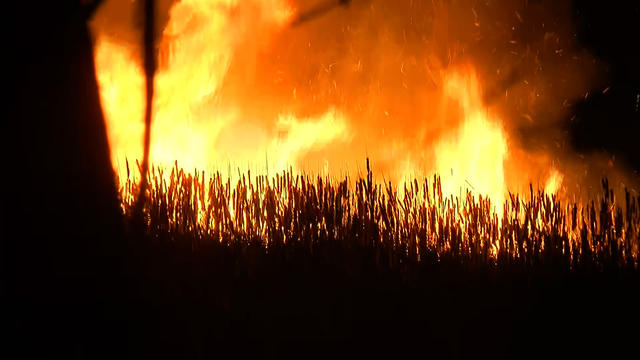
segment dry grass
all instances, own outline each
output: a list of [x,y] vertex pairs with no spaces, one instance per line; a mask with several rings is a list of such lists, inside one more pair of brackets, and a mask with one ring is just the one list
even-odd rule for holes
[[[368,249],[380,267],[405,268],[427,259],[438,261],[443,258],[470,265],[514,266],[550,265],[567,269],[612,267],[638,269],[640,222],[640,198],[624,190],[625,198],[620,203],[605,179],[600,197],[586,204],[569,203],[532,188],[526,196],[510,194],[500,217],[493,211],[490,200],[467,193],[465,198],[443,196],[439,178],[416,180],[405,185],[399,190],[391,184],[374,183],[371,171],[367,170],[366,178],[331,180],[327,178],[284,172],[273,177],[242,175],[242,179],[234,183],[218,174],[206,178],[204,172],[191,174],[183,172],[176,163],[168,177],[162,169],[152,168],[144,213],[147,232],[154,238],[170,241],[190,241],[195,252],[202,244],[213,242],[236,248],[258,245],[267,251],[291,247],[303,248],[310,254],[332,255],[326,250],[336,246],[349,250]],[[121,182],[120,193],[125,214],[132,217],[138,185],[128,174],[128,180]]]

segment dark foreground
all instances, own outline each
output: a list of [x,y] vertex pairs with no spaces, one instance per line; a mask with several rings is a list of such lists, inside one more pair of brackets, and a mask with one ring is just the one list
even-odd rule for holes
[[[34,226],[29,217],[20,217],[11,247],[10,291],[8,352],[20,358],[357,358],[395,358],[408,355],[438,358],[459,358],[626,357],[634,352],[640,329],[640,286],[637,259],[640,202],[627,194],[623,203],[617,202],[605,180],[603,195],[582,210],[539,192],[521,200],[513,197],[500,224],[486,204],[468,195],[462,205],[441,195],[437,178],[431,185],[416,183],[404,201],[391,189],[383,190],[372,182],[371,173],[351,190],[346,183],[314,182],[287,175],[271,185],[259,177],[254,184],[242,180],[233,188],[218,179],[207,184],[176,169],[168,185],[153,179],[142,223],[134,210],[135,184],[128,182],[120,189],[124,212],[107,222],[86,216],[84,227],[66,212],[52,212]],[[50,239],[49,231],[74,238]]]
[[196,252],[187,241],[164,241],[129,234],[126,259],[112,262],[112,272],[99,274],[85,283],[66,283],[73,288],[66,292],[55,289],[43,297],[21,299],[10,312],[9,348],[15,348],[16,358],[64,357],[69,358],[281,358],[285,357],[306,358],[396,358],[400,355],[441,358],[473,358],[608,357],[633,354],[638,339],[640,319],[638,273],[632,269],[564,270],[547,264],[528,268],[488,265],[462,265],[453,258],[429,259],[398,270],[380,265],[373,250],[353,244],[318,244],[311,248],[300,245],[289,245],[271,249],[268,254],[262,245],[235,246],[216,243],[201,244]]

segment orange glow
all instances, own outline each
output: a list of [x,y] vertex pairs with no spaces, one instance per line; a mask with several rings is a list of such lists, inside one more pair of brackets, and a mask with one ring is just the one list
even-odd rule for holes
[[553,194],[557,193],[560,189],[563,180],[563,176],[557,169],[553,168],[552,168],[550,172],[550,174],[545,184],[545,188],[544,189],[547,194]]
[[[159,45],[159,70],[155,79],[155,91],[150,159],[153,164],[168,166],[177,160],[186,168],[208,168],[215,162],[253,160],[250,156],[237,156],[234,150],[217,148],[216,144],[222,129],[233,126],[240,116],[235,109],[220,103],[217,94],[231,61],[231,55],[236,42],[241,41],[243,37],[255,37],[246,21],[274,31],[288,20],[292,14],[290,8],[280,0],[253,2],[246,6],[240,6],[239,1],[227,0],[205,1],[184,0],[175,4],[171,9],[169,22],[164,29]],[[144,73],[139,61],[134,57],[130,48],[118,45],[108,37],[98,33],[95,54],[98,84],[105,113],[114,166],[122,174],[125,166],[124,159],[140,159],[142,152],[144,93]],[[238,131],[247,131],[255,137],[249,141],[254,147],[252,155],[264,159],[264,152],[270,150],[272,140],[255,129],[247,128]],[[301,126],[334,126],[333,122],[327,121],[310,124],[290,118],[282,117],[283,127],[297,129]],[[287,137],[285,141],[289,156],[295,156],[298,147],[305,147],[297,140]],[[316,129],[316,138],[325,141],[331,129]],[[235,146],[242,153],[246,144],[235,142],[229,146]],[[293,160],[280,155],[279,163]]]
[[[413,11],[408,12],[406,29],[386,23],[385,2],[373,1],[370,6],[354,3],[349,11],[370,17],[347,17],[347,10],[338,9],[304,25],[290,26],[300,11],[293,0],[182,0],[172,4],[158,40],[158,69],[156,73],[150,156],[152,164],[170,167],[176,161],[187,170],[217,171],[232,177],[239,168],[274,173],[291,168],[295,170],[326,171],[337,176],[346,170],[354,175],[363,170],[364,157],[371,158],[375,175],[396,182],[439,173],[444,195],[462,195],[467,189],[490,200],[498,214],[509,189],[523,189],[529,183],[545,184],[545,191],[556,193],[564,180],[561,171],[551,167],[548,156],[537,163],[527,163],[528,152],[519,149],[505,118],[504,104],[491,104],[485,95],[489,92],[482,60],[463,56],[464,48],[449,38],[452,24],[476,29],[485,24],[475,19],[467,24],[464,17],[476,12],[471,10],[458,20],[441,4],[429,10],[437,15],[428,31],[414,24]],[[92,26],[95,34],[95,64],[114,165],[118,173],[125,174],[125,159],[140,159],[142,152],[144,96],[144,75],[139,57],[138,30],[132,22],[127,30],[118,32],[106,19],[111,15],[101,12]],[[407,41],[409,30],[425,33]]]
[[471,69],[464,72],[448,74],[445,78],[444,92],[445,96],[455,99],[459,102],[464,120],[462,126],[450,137],[442,139],[435,144],[436,168],[437,172],[441,177],[444,194],[459,196],[464,195],[466,189],[490,198],[494,204],[501,205],[504,201],[507,190],[504,177],[504,163],[508,150],[506,136],[501,128],[501,124],[497,118],[492,118],[488,108],[482,105],[480,89],[477,78]]

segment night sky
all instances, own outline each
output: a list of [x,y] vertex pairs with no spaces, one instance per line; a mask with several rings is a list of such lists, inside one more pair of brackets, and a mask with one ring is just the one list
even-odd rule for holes
[[573,144],[578,151],[606,151],[613,155],[626,159],[636,171],[640,170],[640,48],[640,3],[632,1],[605,1],[586,0],[574,2],[574,17],[578,39],[604,66],[609,76],[608,85],[603,88],[593,89],[587,98],[575,105],[574,112],[575,118],[567,120]]

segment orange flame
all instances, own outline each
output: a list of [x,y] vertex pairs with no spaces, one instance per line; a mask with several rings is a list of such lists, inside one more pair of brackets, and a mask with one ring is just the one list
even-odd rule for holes
[[[395,181],[437,172],[442,178],[443,192],[448,195],[459,195],[467,189],[490,198],[495,206],[504,202],[508,186],[505,176],[510,169],[504,165],[511,153],[509,137],[498,115],[483,102],[481,84],[473,66],[445,66],[429,55],[423,60],[410,57],[398,65],[402,88],[410,88],[412,81],[435,86],[435,90],[424,91],[424,107],[430,109],[417,111],[414,120],[413,104],[397,104],[395,90],[383,92],[379,82],[370,81],[365,98],[368,103],[381,102],[369,107],[358,98],[343,100],[322,95],[326,93],[363,94],[365,76],[390,76],[355,55],[343,64],[320,64],[321,73],[307,78],[304,73],[315,59],[289,55],[289,63],[281,59],[283,46],[269,47],[273,39],[286,35],[295,12],[287,0],[183,0],[173,5],[159,41],[159,68],[156,76],[150,159],[153,164],[167,166],[177,160],[182,167],[221,171],[223,175],[232,176],[231,166],[277,172],[290,168],[303,168],[314,160],[333,169],[345,166],[352,169],[366,156],[391,159],[392,164],[381,169]],[[111,35],[103,28],[96,26],[95,59],[97,78],[106,119],[113,162],[117,172],[124,174],[124,159],[139,159],[142,152],[144,93],[144,74],[134,46]],[[545,183],[547,191],[557,192],[563,175],[554,169]],[[405,78],[409,71],[419,72],[422,66],[426,69],[425,76],[412,79]],[[273,68],[280,69],[271,74],[251,77],[251,73]],[[344,83],[328,77],[339,66]],[[383,54],[378,68],[384,69],[392,60]],[[299,96],[297,86],[307,81],[310,86]],[[263,65],[268,61],[285,63],[285,68]],[[403,128],[387,138],[384,129]],[[257,95],[264,90],[273,95],[263,97]],[[520,184],[534,180],[520,177]],[[257,86],[258,81],[272,86]]]
[[464,195],[465,188],[477,193],[488,197],[496,204],[501,205],[504,201],[507,190],[504,175],[504,161],[508,152],[506,136],[502,130],[499,119],[493,118],[488,109],[482,104],[480,88],[476,75],[470,69],[464,72],[448,74],[445,78],[444,92],[445,96],[457,99],[461,107],[464,118],[464,122],[459,130],[451,137],[442,139],[435,145],[436,159],[436,168],[441,177],[443,186],[443,192],[450,195]]

